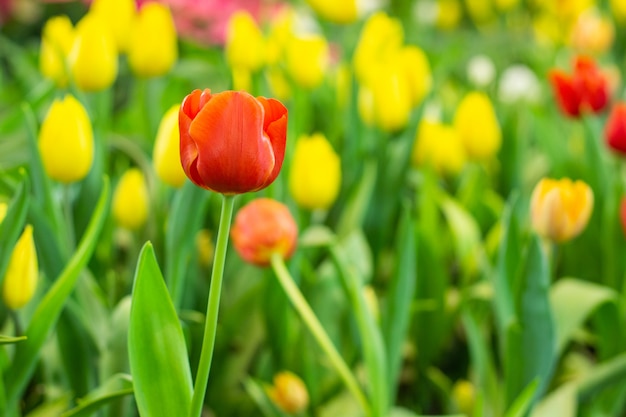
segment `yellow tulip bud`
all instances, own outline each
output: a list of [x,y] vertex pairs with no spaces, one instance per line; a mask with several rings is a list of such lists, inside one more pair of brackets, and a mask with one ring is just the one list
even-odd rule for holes
[[622,0],[610,0],[610,9],[612,14],[618,22],[622,23],[626,22],[626,3]]
[[462,17],[462,7],[459,0],[437,0],[437,9],[436,26],[441,29],[450,30],[457,27]]
[[291,194],[299,206],[311,209],[327,209],[333,204],[339,192],[341,183],[341,160],[323,134],[317,133],[310,136],[301,136],[296,143],[289,176],[289,186]]
[[87,13],[78,23],[76,27],[76,36],[69,57],[69,63],[73,79],[77,86],[84,91],[98,91],[110,87],[113,83],[117,75],[118,65],[117,51],[113,37],[102,18],[91,13]]
[[127,52],[131,28],[133,20],[136,14],[135,0],[93,0],[90,7],[90,11],[102,17],[103,18],[114,37],[117,49],[121,52]]
[[358,17],[357,0],[344,0],[340,1],[334,0],[307,0],[307,2],[316,13],[322,18],[334,23],[343,24],[354,23]]
[[453,385],[452,390],[452,397],[456,406],[458,411],[463,413],[469,416],[473,414],[476,395],[476,391],[474,385],[470,382],[466,380],[459,380]]
[[117,185],[113,196],[112,209],[113,215],[118,224],[123,227],[130,230],[136,230],[143,226],[147,219],[149,207],[149,194],[143,173],[138,168],[131,168],[122,175]]
[[237,11],[231,17],[228,24],[227,36],[225,48],[226,58],[229,65],[233,68],[242,68],[254,72],[260,70],[264,63],[264,42],[263,35],[253,18],[247,11]]
[[137,75],[143,77],[154,77],[163,75],[170,71],[177,59],[178,55],[177,33],[170,10],[166,5],[154,2],[150,2],[143,5],[133,23],[130,34],[130,42],[128,50],[128,57],[131,70]]
[[286,53],[287,69],[291,77],[296,83],[305,88],[314,88],[320,85],[323,81],[329,62],[329,48],[326,40],[323,36],[314,34],[305,36],[296,36],[292,38],[287,47]]
[[3,290],[2,294],[5,305],[11,309],[15,310],[20,308],[27,304],[33,296],[36,289],[38,277],[38,263],[36,250],[33,238],[33,231],[31,225],[26,225],[25,229],[14,247],[7,269],[3,283]]
[[409,90],[411,97],[411,105],[416,106],[421,103],[424,98],[430,91],[432,87],[432,78],[429,61],[424,52],[416,46],[411,45],[403,47],[400,53],[400,58],[409,86]]
[[495,156],[499,150],[501,145],[501,130],[492,104],[487,95],[481,92],[471,92],[462,99],[455,112],[453,124],[459,133],[468,156],[475,159],[486,159]]
[[464,147],[458,134],[454,127],[445,125],[439,122],[423,119],[420,123],[416,135],[411,159],[414,166],[427,165],[431,165],[439,174],[458,174],[462,169],[466,161],[466,156]]
[[372,65],[378,62],[386,62],[388,57],[395,55],[402,45],[404,37],[404,33],[401,23],[398,19],[392,18],[383,12],[376,12],[368,18],[362,29],[354,54],[353,62],[357,79],[361,83],[367,82]]
[[579,235],[586,226],[592,213],[594,198],[591,188],[585,183],[579,180],[575,181],[565,178],[559,180],[544,178],[537,183],[531,196],[530,207],[531,223],[534,230],[540,235],[560,243],[570,240]]
[[67,58],[70,52],[74,39],[74,28],[68,16],[56,16],[47,20],[43,27],[40,51],[39,64],[40,70],[43,76],[54,81],[59,86],[64,88],[67,84],[69,79],[67,65]]
[[274,66],[280,65],[283,58],[284,52],[287,44],[292,37],[296,16],[295,12],[292,7],[284,6],[272,19],[268,37],[264,44],[265,50],[265,61],[267,65]]
[[268,389],[269,396],[276,406],[277,406],[283,411],[290,414],[295,414],[303,412],[308,406],[309,401],[309,397],[307,389],[303,381],[296,375],[288,371],[284,371],[274,375],[274,385]]
[[370,86],[373,95],[374,115],[375,124],[384,131],[391,132],[399,130],[405,127],[408,122],[411,110],[411,93],[409,84],[402,67],[397,62],[390,65],[377,77],[373,77]]
[[63,99],[55,99],[43,121],[39,134],[38,145],[44,168],[49,176],[54,180],[66,183],[82,180],[89,172],[93,163],[94,143],[92,128],[88,114],[82,104],[70,94],[66,94]]
[[180,138],[178,117],[179,113],[180,105],[176,104],[169,109],[163,117],[159,125],[153,151],[153,163],[157,176],[164,182],[169,185],[177,188],[182,186],[185,181],[186,176],[182,167],[180,157]]

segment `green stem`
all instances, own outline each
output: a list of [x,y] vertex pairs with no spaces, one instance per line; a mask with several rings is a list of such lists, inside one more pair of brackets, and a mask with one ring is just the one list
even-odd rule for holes
[[234,205],[234,196],[227,196],[223,195],[223,200],[215,252],[207,309],[202,347],[194,388],[190,412],[189,417],[200,417],[205,396],[214,348],[221,289],[231,221]]
[[298,288],[295,284],[280,254],[274,252],[271,257],[271,264],[277,278],[282,287],[294,307],[322,349],[349,390],[360,404],[366,416],[370,416],[371,412],[369,403],[354,376],[345,362],[338,352],[309,305]]
[[71,193],[70,184],[63,184],[63,211],[66,228],[66,239],[68,248],[68,253],[73,253],[76,243],[75,239],[75,235],[73,215],[73,211],[72,198]]

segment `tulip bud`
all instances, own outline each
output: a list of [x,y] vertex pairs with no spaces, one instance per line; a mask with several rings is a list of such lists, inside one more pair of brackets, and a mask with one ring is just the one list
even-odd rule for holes
[[274,375],[274,385],[268,389],[269,396],[276,406],[277,406],[283,411],[289,414],[297,414],[302,412],[308,407],[309,401],[309,397],[307,389],[303,381],[296,375],[288,371],[284,371]]
[[427,94],[431,91],[432,85],[432,78],[429,61],[426,55],[418,46],[409,45],[402,48],[400,52],[400,58],[408,83],[411,99],[411,106],[414,107],[420,104]]
[[128,55],[131,70],[139,77],[154,77],[166,74],[175,65],[178,55],[177,33],[170,10],[166,5],[154,2],[143,4],[131,28]]
[[93,0],[90,6],[90,11],[98,15],[102,18],[113,35],[115,40],[117,50],[121,52],[127,52],[131,29],[136,13],[135,0]]
[[456,28],[461,20],[463,13],[461,2],[458,0],[437,0],[436,26],[440,29],[449,30]]
[[414,166],[429,165],[436,171],[441,174],[458,174],[463,167],[466,161],[466,155],[464,147],[459,135],[454,127],[445,125],[439,122],[423,119],[420,123],[417,130],[411,159]]
[[44,168],[49,176],[54,180],[66,183],[82,180],[88,173],[92,166],[94,149],[94,142],[92,129],[88,114],[82,104],[71,95],[67,93],[63,99],[55,99],[47,113],[40,129],[38,145]]
[[316,13],[322,18],[334,23],[343,24],[347,24],[355,22],[358,17],[357,0],[344,0],[340,1],[332,0],[307,0],[307,2]]
[[180,156],[180,140],[178,116],[180,108],[179,104],[173,106],[166,112],[161,121],[158,129],[153,152],[153,164],[157,175],[162,181],[171,186],[177,188],[182,186],[186,178],[186,176],[182,168]]
[[179,112],[180,145],[181,163],[186,174],[194,184],[206,189],[229,195],[261,190],[271,184],[279,174],[283,162],[286,142],[287,110],[279,101],[260,97],[255,98],[244,91],[226,91],[214,95],[207,89],[203,91],[195,90],[184,99]]
[[535,187],[532,194],[530,204],[531,223],[534,230],[540,235],[559,243],[570,240],[579,235],[586,226],[592,213],[594,199],[592,189],[585,183],[578,180],[574,182],[568,178],[558,180],[543,178]]
[[459,412],[463,413],[469,416],[473,414],[476,397],[476,391],[474,385],[470,382],[466,380],[459,380],[453,385],[452,390],[452,397],[457,408]]
[[286,61],[287,69],[292,79],[300,86],[311,89],[317,87],[323,82],[329,63],[329,50],[327,42],[323,36],[311,34],[306,36],[294,36],[287,45],[286,56]]
[[74,39],[74,28],[68,16],[56,16],[47,20],[43,27],[40,52],[39,63],[40,70],[43,76],[54,81],[58,87],[66,87],[69,78],[67,64],[67,58],[71,50]]
[[231,233],[231,237],[235,248],[241,257],[246,261],[258,266],[265,266],[269,265],[272,253],[277,253],[287,260],[292,255],[296,247],[298,230],[295,221],[286,205],[268,198],[260,198],[252,201],[245,206],[237,213]]
[[76,27],[76,36],[69,57],[69,63],[73,79],[77,86],[84,91],[98,91],[110,87],[113,83],[117,75],[118,65],[117,51],[113,37],[102,18],[89,12],[78,23]]
[[318,133],[311,136],[302,136],[296,143],[292,161],[289,179],[289,188],[292,196],[299,206],[311,209],[327,209],[333,204],[339,192],[341,183],[341,161],[324,135]]
[[36,289],[38,277],[38,265],[36,249],[34,244],[32,226],[27,224],[16,244],[11,255],[3,283],[2,294],[5,305],[11,309],[15,310],[20,308],[27,304],[33,296]]
[[501,145],[501,133],[499,124],[492,104],[487,95],[480,92],[471,92],[464,97],[458,106],[454,116],[453,124],[460,136],[468,156],[475,159],[486,159],[495,156],[499,150]]
[[359,91],[359,114],[366,124],[370,124],[370,120],[381,129],[388,132],[397,131],[405,127],[408,122],[411,110],[411,91],[403,69],[399,63],[390,62],[380,71],[378,76],[371,76],[369,84],[361,84]]
[[261,31],[251,15],[245,11],[237,11],[231,17],[228,24],[227,37],[225,48],[226,58],[229,65],[233,68],[241,68],[246,69],[252,72],[258,71],[264,64],[264,40]]
[[118,224],[124,228],[131,230],[136,230],[145,224],[148,216],[149,208],[149,194],[143,173],[138,168],[131,168],[122,175],[117,185],[113,196],[112,207],[113,215]]
[[605,129],[605,138],[609,147],[614,151],[622,155],[626,156],[626,102],[619,102],[614,105],[606,122]]
[[589,10],[582,13],[576,21],[570,36],[570,43],[577,51],[594,55],[599,55],[605,52],[611,47],[614,37],[614,28],[610,19],[605,16],[600,15],[596,10]]

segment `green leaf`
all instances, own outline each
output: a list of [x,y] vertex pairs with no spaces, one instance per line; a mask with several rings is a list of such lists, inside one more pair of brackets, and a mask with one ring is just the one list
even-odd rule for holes
[[74,254],[59,277],[55,281],[34,312],[26,332],[27,340],[20,345],[11,364],[4,374],[5,382],[7,389],[7,400],[9,405],[17,403],[31,376],[36,364],[40,350],[54,327],[69,296],[73,290],[82,270],[87,264],[97,243],[99,235],[108,213],[109,194],[109,183],[108,178],[104,176],[102,191],[89,225]]
[[135,388],[135,397],[140,415],[146,417],[159,417],[184,416],[188,415],[192,394],[192,380],[184,338],[181,326],[157,262],[152,244],[147,242],[140,253],[134,280],[128,339],[130,368]]
[[27,340],[26,336],[13,337],[9,336],[0,335],[0,345],[17,343],[21,341]]
[[246,391],[258,407],[264,417],[286,417],[287,415],[275,406],[268,396],[264,387],[261,382],[251,378],[247,378],[243,383]]
[[68,411],[64,412],[60,417],[88,417],[104,406],[121,397],[129,395],[133,393],[133,387],[132,378],[126,374],[116,374],[106,381],[99,387],[95,389],[79,401],[77,406]]
[[7,209],[6,215],[4,219],[0,224],[0,286],[1,286],[16,242],[20,236],[24,227],[26,215],[29,205],[29,184],[28,177],[24,174],[24,178],[17,189]]
[[353,230],[359,228],[362,224],[369,207],[371,196],[376,185],[377,171],[377,166],[375,161],[366,161],[361,180],[356,189],[346,203],[337,227],[337,234],[340,238],[347,235]]
[[536,379],[529,383],[526,387],[520,394],[516,399],[511,406],[507,411],[504,417],[522,417],[526,416],[527,412],[531,407],[535,397],[538,389],[540,385],[540,379]]
[[410,214],[409,209],[405,209],[400,223],[398,236],[396,244],[397,256],[396,268],[390,284],[383,317],[383,332],[386,350],[389,393],[391,398],[395,398],[398,382],[398,377],[402,362],[402,351],[407,335],[412,316],[411,309],[417,286],[417,255],[415,231],[415,226]]
[[556,416],[563,417],[577,417],[577,398],[576,383],[568,383],[559,387],[548,395],[540,402],[535,406],[531,414],[531,417],[552,417]]

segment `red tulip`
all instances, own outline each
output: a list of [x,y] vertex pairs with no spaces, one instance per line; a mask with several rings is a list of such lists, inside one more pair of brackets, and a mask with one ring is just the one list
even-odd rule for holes
[[265,266],[269,265],[272,253],[279,253],[284,259],[288,259],[293,253],[296,247],[298,231],[295,221],[286,205],[275,200],[267,198],[260,198],[250,202],[237,213],[231,235],[234,247],[244,260],[258,266]]
[[608,118],[605,127],[605,138],[609,147],[613,150],[622,154],[626,155],[626,103],[620,102],[614,105]]
[[227,91],[211,95],[209,88],[203,91],[195,90],[184,99],[179,112],[180,145],[181,163],[186,174],[194,184],[206,189],[229,195],[261,190],[271,184],[279,174],[283,162],[286,142],[287,110],[283,104],[274,99],[256,98],[243,91]]
[[580,56],[576,58],[574,65],[574,71],[571,75],[561,70],[552,70],[549,74],[549,80],[551,81],[556,98],[560,108],[565,114],[571,117],[580,117],[582,113],[586,112],[599,113],[608,105],[610,92],[609,91],[609,83],[607,78],[592,59],[584,56]]

